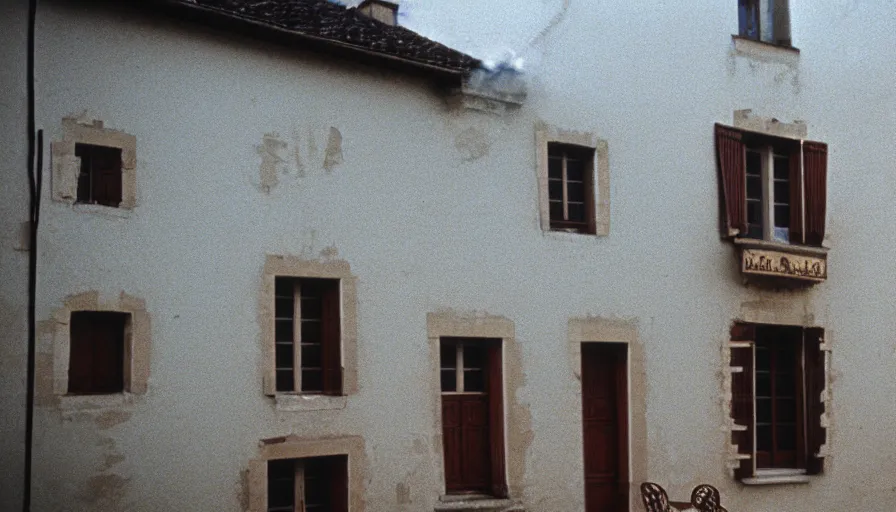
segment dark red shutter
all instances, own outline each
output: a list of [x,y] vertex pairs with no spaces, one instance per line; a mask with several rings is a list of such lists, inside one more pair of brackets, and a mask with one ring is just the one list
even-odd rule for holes
[[491,492],[495,497],[505,498],[509,495],[505,477],[506,469],[505,463],[504,436],[503,380],[502,375],[502,346],[500,341],[496,341],[488,346],[487,360],[488,368],[487,380],[489,403],[490,447],[491,469]]
[[824,338],[824,330],[820,328],[806,328],[805,333],[806,386],[807,394],[807,402],[806,406],[807,414],[806,430],[807,436],[807,474],[820,474],[823,469],[823,459],[820,455],[820,449],[826,442],[826,429],[822,426],[821,418],[825,411],[825,407],[822,398],[825,386],[825,351],[821,350],[821,344]]
[[789,200],[790,204],[790,225],[789,242],[792,244],[804,244],[802,207],[803,197],[803,183],[801,161],[802,150],[798,142],[793,147],[789,155],[789,178],[790,196]]
[[743,132],[716,123],[715,129],[717,156],[722,195],[724,222],[723,236],[733,236],[746,233],[746,202],[745,147],[743,141]]
[[329,491],[331,507],[331,512],[349,512],[348,466],[348,456],[343,455],[339,456],[327,457],[327,480],[329,487]]
[[336,279],[328,282],[323,288],[322,307],[322,366],[323,390],[326,395],[339,395],[343,394],[341,355],[341,311],[339,287],[340,282]]
[[819,142],[805,141],[803,145],[803,153],[805,188],[806,223],[805,240],[808,245],[821,246],[825,235],[826,197],[826,185],[828,145]]
[[747,324],[735,324],[731,331],[731,342],[749,342],[749,346],[731,348],[731,357],[730,366],[743,368],[741,372],[732,373],[732,393],[731,416],[735,424],[747,430],[732,431],[732,443],[738,446],[738,454],[750,456],[741,460],[739,466],[735,471],[735,478],[742,479],[754,476],[755,463],[754,444],[754,400],[753,385],[755,334],[755,326]]

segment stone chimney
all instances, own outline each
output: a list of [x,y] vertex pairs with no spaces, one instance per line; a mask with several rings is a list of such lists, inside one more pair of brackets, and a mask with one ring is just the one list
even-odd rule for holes
[[399,5],[387,0],[364,0],[357,8],[358,11],[368,17],[376,20],[390,26],[397,26],[397,17]]

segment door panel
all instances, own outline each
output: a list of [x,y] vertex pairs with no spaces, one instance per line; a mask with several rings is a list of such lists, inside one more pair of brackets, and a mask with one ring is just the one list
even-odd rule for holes
[[449,492],[464,492],[469,491],[488,492],[490,487],[490,442],[488,404],[488,396],[483,394],[477,395],[442,395],[446,487]]
[[627,416],[627,380],[626,345],[613,343],[584,343],[582,347],[582,383],[584,462],[585,472],[585,499],[587,512],[618,512],[628,510],[627,454],[628,450]]

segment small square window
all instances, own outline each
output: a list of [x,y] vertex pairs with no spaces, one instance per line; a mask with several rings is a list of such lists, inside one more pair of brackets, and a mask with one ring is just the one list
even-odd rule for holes
[[340,280],[334,279],[275,277],[274,318],[275,348],[274,352],[276,392],[338,395],[342,393]]
[[79,158],[81,163],[77,186],[77,203],[97,204],[114,207],[118,207],[122,201],[122,148],[79,143],[75,145],[75,156]]
[[591,234],[595,234],[594,193],[593,174],[594,148],[551,142],[548,145],[548,193],[550,224],[551,230],[557,230]]
[[784,46],[791,46],[789,0],[738,0],[739,36],[743,38]]
[[130,318],[128,313],[97,311],[77,311],[71,313],[70,326],[70,351],[68,385],[68,394],[111,394],[124,392],[125,384],[125,345],[126,331]]
[[321,511],[348,512],[348,467],[346,455],[290,459],[268,460],[267,504],[267,512],[302,512]]

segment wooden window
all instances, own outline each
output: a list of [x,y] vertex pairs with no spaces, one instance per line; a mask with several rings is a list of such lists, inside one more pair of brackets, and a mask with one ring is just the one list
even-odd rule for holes
[[739,36],[748,39],[784,46],[791,46],[789,0],[738,0]]
[[267,512],[348,512],[348,474],[347,455],[330,456],[296,459],[281,459],[268,461]]
[[594,148],[551,142],[548,146],[548,190],[550,225],[552,229],[591,234],[595,233],[593,172]]
[[77,311],[71,313],[70,324],[70,347],[68,389],[68,394],[110,394],[123,392],[125,381],[125,333],[130,315],[126,313],[89,311]]
[[276,391],[281,392],[293,392],[336,395],[342,394],[341,335],[339,279],[296,278],[276,277],[275,282],[275,357]]
[[816,474],[821,472],[823,459],[820,450],[827,437],[821,420],[824,412],[825,360],[821,347],[823,333],[822,329],[738,323],[732,329],[731,343],[732,387],[732,417],[737,427],[733,432],[732,439],[742,457],[740,467],[734,472],[737,478],[744,479],[760,476],[764,470],[790,469],[801,473]]
[[716,138],[718,165],[722,192],[724,236],[755,238],[782,243],[820,246],[824,238],[826,207],[827,146],[822,143],[786,139],[762,135],[716,125]]
[[468,393],[483,394],[486,390],[486,347],[476,343],[467,344],[446,342],[441,345],[441,384],[443,393]]
[[122,148],[76,143],[75,148],[75,154],[80,160],[81,164],[77,188],[77,202],[84,203],[98,204],[115,207],[120,206],[122,199]]

